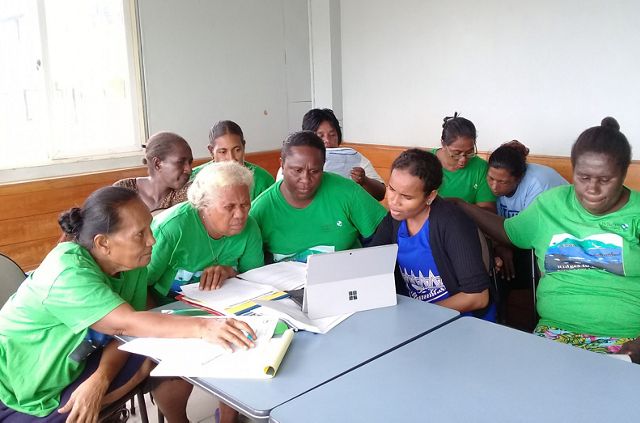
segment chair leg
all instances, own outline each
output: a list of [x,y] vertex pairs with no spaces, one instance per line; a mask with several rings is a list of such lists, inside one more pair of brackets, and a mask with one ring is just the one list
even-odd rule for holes
[[146,407],[146,402],[144,398],[144,393],[141,391],[136,394],[138,400],[138,404],[140,408],[140,414],[141,422],[144,423],[149,423],[148,415]]
[[131,415],[135,415],[136,413],[135,401],[135,397],[132,397],[130,401],[130,407]]

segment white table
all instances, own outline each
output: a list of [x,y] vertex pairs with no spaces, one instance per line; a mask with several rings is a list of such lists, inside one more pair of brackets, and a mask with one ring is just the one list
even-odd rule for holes
[[275,423],[380,422],[597,422],[605,421],[632,422],[640,420],[640,366],[587,351],[470,317],[462,317],[442,327],[272,410],[270,421]]
[[297,332],[276,376],[269,380],[244,380],[201,378],[188,378],[190,382],[213,394],[251,418],[266,421],[272,409],[347,372],[443,325],[459,316],[458,312],[398,295],[398,305],[356,313],[326,334],[320,335],[307,332]]

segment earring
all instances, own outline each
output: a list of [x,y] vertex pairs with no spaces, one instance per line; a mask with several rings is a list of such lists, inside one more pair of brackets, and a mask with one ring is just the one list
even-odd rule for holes
[[432,201],[431,200],[427,200],[426,204],[429,206],[431,205]]

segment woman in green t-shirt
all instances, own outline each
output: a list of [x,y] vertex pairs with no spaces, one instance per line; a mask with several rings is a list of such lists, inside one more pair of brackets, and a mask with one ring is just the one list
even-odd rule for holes
[[525,209],[516,216],[506,219],[459,202],[483,230],[500,242],[526,249],[534,249],[542,274],[537,291],[537,309],[540,319],[534,332],[541,336],[597,352],[629,354],[633,362],[640,363],[640,221],[637,214],[640,209],[640,193],[623,185],[631,159],[631,147],[615,119],[608,117],[600,125],[585,130],[572,146],[573,185],[560,186],[542,193]]
[[451,117],[445,117],[441,138],[442,148],[432,150],[443,167],[443,181],[438,194],[444,198],[455,197],[490,211],[496,212],[495,197],[492,193],[486,181],[487,167],[487,162],[477,156],[476,140],[477,136],[474,124],[469,120],[459,116],[457,112]]
[[354,181],[332,173],[323,171],[326,156],[326,148],[322,140],[311,131],[302,131],[291,134],[284,142],[281,152],[281,163],[283,171],[283,178],[260,195],[252,205],[251,214],[261,229],[265,253],[269,259],[276,261],[291,260],[306,262],[307,257],[312,254],[338,251],[361,247],[360,239],[370,237],[386,213],[385,208]]
[[212,160],[194,168],[191,174],[190,180],[194,180],[197,174],[203,169],[216,162],[234,161],[244,166],[252,172],[254,181],[250,193],[250,197],[251,201],[275,182],[273,176],[266,170],[259,166],[245,160],[245,155],[246,141],[241,127],[235,122],[228,120],[224,120],[216,123],[209,131],[209,143],[207,147],[210,153]]
[[[168,315],[146,311],[146,268],[155,240],[150,229],[151,216],[147,207],[134,191],[119,187],[105,187],[91,194],[81,208],[74,208],[60,216],[59,224],[71,241],[58,244],[47,256],[42,263],[21,285],[0,311],[0,421],[72,421],[95,421],[102,407],[120,398],[146,378],[153,366],[151,362],[118,350],[118,344],[108,336],[113,334],[136,336],[201,338],[229,347],[233,344],[245,348],[253,346],[242,331],[255,335],[248,325],[233,319],[221,320]],[[171,422],[187,422],[186,403],[192,387],[180,379],[160,382],[153,391],[158,407]]]
[[203,290],[217,289],[227,279],[241,273],[263,265],[262,238],[256,222],[248,215],[251,207],[250,194],[253,178],[250,170],[234,161],[214,162],[199,172],[188,192],[188,202],[176,206],[154,218],[151,228],[157,241],[148,268],[149,284],[159,302],[166,303],[179,293],[181,285],[198,282]]

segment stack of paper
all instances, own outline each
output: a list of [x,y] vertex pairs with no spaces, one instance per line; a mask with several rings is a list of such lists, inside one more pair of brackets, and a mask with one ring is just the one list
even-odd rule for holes
[[248,281],[264,285],[268,285],[282,291],[287,291],[297,289],[303,287],[306,281],[306,271],[307,267],[305,263],[295,262],[279,262],[260,267],[237,275],[238,278]]
[[289,299],[284,299],[277,301],[265,301],[255,300],[256,304],[263,306],[259,309],[261,314],[275,316],[287,323],[291,327],[297,330],[303,330],[315,333],[324,334],[352,315],[354,313],[350,313],[339,315],[316,319],[311,319],[303,312],[298,304]]
[[182,286],[182,294],[181,301],[209,310],[237,316],[256,314],[275,316],[286,322],[293,330],[303,330],[324,334],[351,315],[353,313],[317,319],[310,319],[297,304],[287,298],[289,295],[282,291],[296,289],[304,286],[306,279],[306,264],[295,262],[280,262],[251,270],[225,281],[221,288],[211,291],[200,290],[197,283]]
[[265,316],[250,316],[239,319],[246,321],[256,333],[255,347],[247,350],[238,349],[231,354],[221,346],[198,339],[170,338],[137,338],[121,346],[122,350],[155,358],[159,363],[151,373],[152,376],[210,377],[225,378],[246,378],[261,379],[274,377],[293,338],[293,330],[289,329],[278,337],[273,337],[273,332],[277,323],[277,318]]
[[252,300],[257,299],[266,301],[274,299],[287,298],[288,294],[277,290],[272,286],[255,283],[236,278],[228,278],[219,289],[207,291],[208,290],[200,290],[198,282],[182,286],[181,301],[230,315],[240,315],[245,314],[259,306]]

